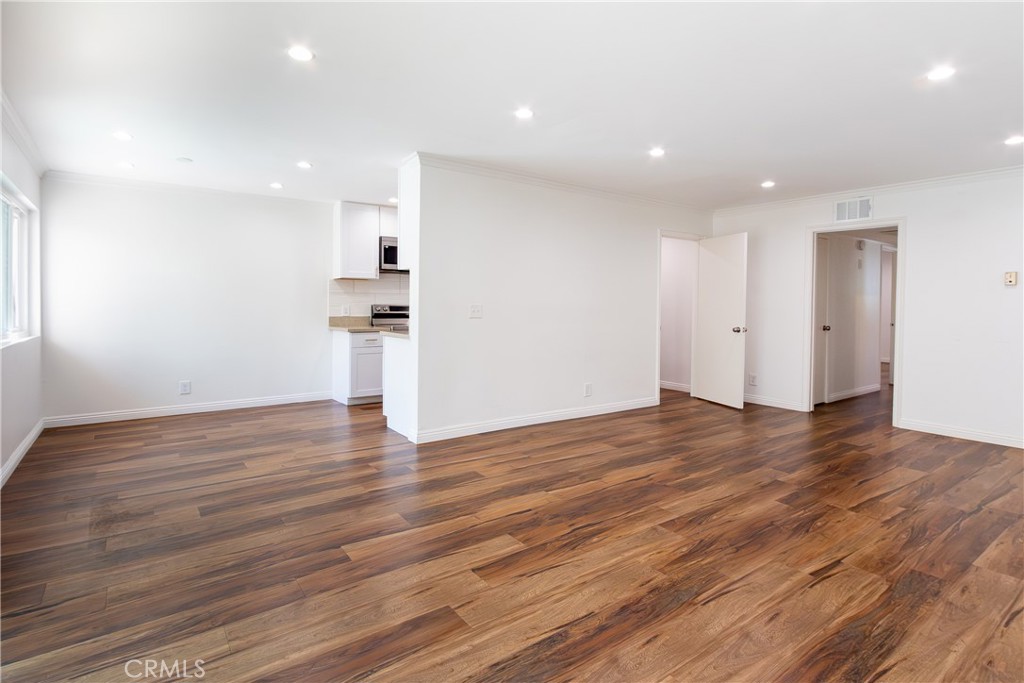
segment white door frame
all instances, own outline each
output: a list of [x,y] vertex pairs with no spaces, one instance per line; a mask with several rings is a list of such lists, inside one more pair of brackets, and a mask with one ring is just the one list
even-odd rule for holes
[[908,242],[905,216],[886,219],[871,219],[811,226],[807,228],[805,242],[805,301],[804,312],[805,328],[803,358],[803,409],[807,412],[813,412],[814,312],[814,288],[815,248],[818,234],[897,227],[896,271],[896,298],[894,302],[896,323],[894,356],[891,360],[896,367],[893,390],[893,426],[899,425],[902,413],[903,377],[902,349],[904,302],[904,289]]
[[[711,236],[659,228],[657,238],[657,294],[655,302],[656,316],[655,376],[654,381],[654,396],[660,405],[661,379],[661,327],[662,323],[661,316],[661,275],[662,253],[662,238],[681,239],[691,241],[698,241]],[[691,307],[691,330],[695,313],[695,307]]]

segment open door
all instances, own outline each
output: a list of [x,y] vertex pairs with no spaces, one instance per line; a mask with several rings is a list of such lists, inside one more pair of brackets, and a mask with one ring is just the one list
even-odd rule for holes
[[691,373],[691,396],[736,408],[743,409],[745,362],[747,233],[704,239],[699,242],[696,308],[693,338]]
[[896,360],[895,350],[896,322],[896,284],[897,280],[896,275],[897,260],[896,253],[894,250],[891,254],[892,261],[891,267],[890,316],[889,357],[890,359],[888,381],[888,385],[894,385],[894,381]]
[[828,269],[829,247],[827,238],[819,236],[815,242],[814,291],[814,304],[813,369],[812,405],[817,405],[825,402],[827,397],[827,354],[828,332],[831,328],[828,323]]
[[880,379],[881,243],[838,232],[831,232],[828,237],[819,236],[815,239],[812,400],[814,405],[842,400],[879,390]]

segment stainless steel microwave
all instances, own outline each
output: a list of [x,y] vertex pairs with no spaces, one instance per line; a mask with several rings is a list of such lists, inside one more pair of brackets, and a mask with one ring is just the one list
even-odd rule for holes
[[380,237],[379,260],[379,267],[380,271],[399,271],[398,260],[398,241],[397,237],[384,236],[386,237]]

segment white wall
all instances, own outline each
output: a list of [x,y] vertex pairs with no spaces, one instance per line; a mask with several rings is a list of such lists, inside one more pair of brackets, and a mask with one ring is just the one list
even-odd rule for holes
[[[43,364],[47,425],[329,397],[331,360],[326,316],[331,242],[331,205],[158,185],[129,184],[51,173],[44,178],[43,237],[44,337]],[[178,380],[192,380],[192,395],[178,395]]]
[[34,441],[42,426],[41,340],[39,336],[39,306],[38,211],[33,211],[40,206],[40,180],[29,158],[11,133],[10,113],[5,105],[3,115],[2,138],[2,187],[30,208],[29,218],[32,243],[30,247],[30,297],[33,309],[30,313],[30,337],[5,346],[0,351],[0,483],[6,482],[18,462]]
[[883,249],[881,255],[880,297],[879,330],[879,338],[880,358],[881,362],[890,363],[890,356],[892,329],[891,322],[892,308],[894,304],[892,294],[892,283],[893,265],[895,261],[895,252]]
[[880,386],[880,364],[879,331],[881,244],[876,242],[831,233],[824,241],[828,244],[828,325],[832,328],[827,334],[827,362],[828,366],[827,401],[835,401],[879,390]]
[[[418,353],[418,416],[414,440],[435,440],[513,426],[656,404],[658,400],[658,340],[657,325],[659,229],[708,234],[711,215],[673,206],[634,201],[420,156],[418,263],[412,265],[410,289],[414,307],[411,343]],[[483,305],[483,319],[469,319],[470,304]],[[403,213],[401,229],[404,245],[408,227]],[[592,396],[584,397],[584,383],[592,383]],[[402,195],[400,207],[406,207],[409,198]]]
[[690,374],[693,312],[697,278],[698,241],[665,237],[661,242],[661,283],[660,288],[661,308],[660,378],[662,388],[688,392],[690,388]]
[[[1003,271],[1021,270],[1024,192],[1019,169],[866,191],[875,197],[875,217],[901,222],[897,277],[903,284],[902,330],[897,329],[897,426],[1021,447],[1024,406],[1022,287],[1006,288],[1002,283]],[[749,251],[747,372],[758,372],[763,402],[798,409],[809,409],[809,359],[811,227],[831,223],[833,200],[863,194],[855,190],[842,195],[717,211],[713,221],[716,235],[749,231]]]
[[36,208],[40,207],[41,187],[40,178],[27,155],[16,140],[9,127],[8,113],[5,109],[3,118],[2,143],[2,173],[17,189],[31,205]]
[[383,412],[387,419],[388,427],[414,441],[418,441],[418,427],[420,402],[419,383],[419,351],[418,346],[420,313],[419,290],[419,234],[421,165],[418,157],[414,155],[404,161],[399,170],[399,255],[400,267],[411,270],[409,277],[409,296],[410,314],[408,339],[401,339],[384,335],[383,382]]

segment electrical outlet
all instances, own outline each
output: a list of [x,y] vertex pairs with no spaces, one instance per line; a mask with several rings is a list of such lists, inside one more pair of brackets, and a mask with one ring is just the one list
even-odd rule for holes
[[483,318],[483,308],[482,304],[470,304],[469,317],[472,319],[478,319]]
[[351,316],[351,306],[347,305],[346,305],[342,307],[342,316],[346,317]]
[[191,380],[183,380],[179,381],[178,385],[179,395],[186,395],[191,393]]
[[748,384],[751,386],[758,386],[758,378],[757,374],[751,373],[748,376]]
[[1016,286],[1018,278],[1018,272],[1014,271],[1010,272],[1005,272],[1004,277],[1004,285],[1009,286]]
[[584,397],[588,397],[592,396],[592,383],[584,383],[583,393]]

